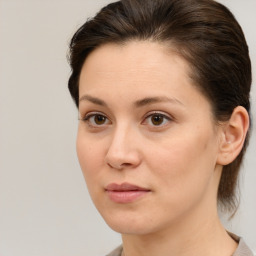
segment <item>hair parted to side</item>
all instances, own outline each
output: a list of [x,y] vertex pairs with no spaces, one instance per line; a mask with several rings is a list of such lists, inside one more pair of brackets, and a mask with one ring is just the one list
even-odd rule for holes
[[[110,4],[105,7],[93,18],[80,27],[71,40],[69,60],[72,72],[68,84],[71,95],[78,108],[79,102],[79,77],[84,61],[93,50],[102,45],[108,43],[122,44],[134,40],[146,40],[163,43],[173,49],[189,63],[191,70],[191,77],[198,88],[210,101],[216,121],[225,121],[229,119],[235,107],[242,106],[250,113],[250,102],[249,98],[251,83],[251,64],[246,41],[242,29],[232,14],[225,6],[212,0],[122,0]],[[249,133],[248,133],[242,150],[239,155],[231,164],[224,166],[218,190],[218,201],[225,210],[236,210],[238,202],[236,192],[239,170],[248,142]]]

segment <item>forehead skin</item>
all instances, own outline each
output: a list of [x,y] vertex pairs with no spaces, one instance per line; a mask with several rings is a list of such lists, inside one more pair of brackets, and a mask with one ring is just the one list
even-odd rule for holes
[[[213,123],[216,124],[212,108],[211,102],[205,97],[194,83],[190,76],[191,70],[187,61],[179,55],[175,49],[170,47],[163,43],[144,41],[133,41],[123,44],[107,44],[103,45],[91,52],[85,61],[81,71],[79,83],[79,94],[80,98],[86,94],[95,93],[102,98],[108,99],[112,102],[116,99],[111,100],[113,90],[115,95],[121,98],[122,100],[118,107],[122,107],[120,104],[125,103],[129,100],[131,95],[136,98],[133,100],[141,100],[142,98],[156,96],[163,93],[162,89],[169,91],[175,99],[181,102],[185,106],[189,106],[193,104],[195,108],[201,108],[201,101],[194,103],[193,96],[198,98],[198,92],[207,104],[208,113]],[[180,87],[189,87],[190,93],[185,95]],[[128,109],[126,104],[127,111],[133,111],[133,109]],[[99,86],[104,94],[99,91]],[[122,90],[126,90],[125,94]]]

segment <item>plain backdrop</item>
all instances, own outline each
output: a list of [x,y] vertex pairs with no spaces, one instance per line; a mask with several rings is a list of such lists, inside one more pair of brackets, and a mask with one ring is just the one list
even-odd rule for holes
[[[102,256],[121,243],[120,236],[111,230],[103,221],[95,209],[89,197],[77,159],[75,149],[75,141],[77,125],[77,111],[70,97],[67,87],[67,82],[70,72],[66,57],[69,40],[76,29],[110,0],[0,0],[0,256]],[[255,84],[256,50],[256,34],[255,30],[256,20],[256,0],[222,0],[233,12],[243,28],[249,45],[253,68],[254,80],[252,94],[252,112],[254,119],[253,132],[241,176],[241,206],[234,219],[230,222],[223,216],[223,220],[228,229],[244,237],[252,249],[256,251],[256,147],[256,132],[255,128],[256,112],[256,88]]]

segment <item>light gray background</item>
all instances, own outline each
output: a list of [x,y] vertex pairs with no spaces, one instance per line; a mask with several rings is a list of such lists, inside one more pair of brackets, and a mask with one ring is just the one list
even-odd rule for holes
[[[0,256],[89,256],[103,255],[119,244],[121,240],[119,236],[108,228],[95,209],[90,200],[76,156],[75,147],[75,140],[77,125],[77,112],[67,90],[67,80],[70,72],[66,59],[68,43],[73,33],[88,17],[92,15],[110,0],[0,0],[0,187]],[[232,231],[244,237],[249,245],[256,251],[256,153],[256,133],[254,122],[253,134],[245,163],[241,183],[242,204],[235,218],[230,223],[223,218],[228,228]],[[256,54],[256,34],[255,30],[256,20],[256,0],[222,0],[233,12],[244,29],[250,48],[255,80]],[[252,96],[254,121],[256,119],[256,90],[254,81]]]

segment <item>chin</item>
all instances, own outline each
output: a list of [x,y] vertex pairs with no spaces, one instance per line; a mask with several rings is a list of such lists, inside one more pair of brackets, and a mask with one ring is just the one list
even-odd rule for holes
[[107,223],[111,229],[118,233],[122,234],[131,235],[145,235],[152,232],[149,231],[149,230],[144,227],[143,228],[140,224],[140,227],[136,226],[132,224],[111,224],[113,223],[109,224]]
[[157,228],[154,228],[153,222],[141,216],[129,214],[114,214],[111,216],[103,216],[104,219],[108,226],[113,230],[121,234],[138,235],[145,235],[156,231]]

